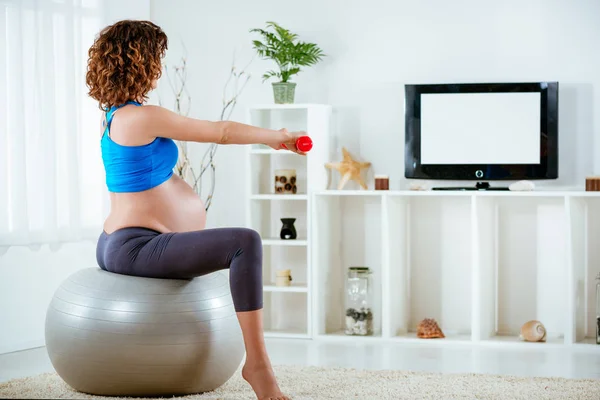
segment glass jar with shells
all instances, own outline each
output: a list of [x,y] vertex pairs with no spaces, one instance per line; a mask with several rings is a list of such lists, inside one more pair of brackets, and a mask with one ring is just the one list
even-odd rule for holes
[[348,269],[346,284],[345,319],[345,335],[354,335],[365,336],[373,334],[372,294],[371,273],[369,267],[361,267],[355,266]]

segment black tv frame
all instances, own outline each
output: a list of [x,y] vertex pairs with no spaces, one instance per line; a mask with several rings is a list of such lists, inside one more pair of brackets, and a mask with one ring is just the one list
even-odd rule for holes
[[[559,166],[558,153],[558,82],[523,82],[521,83],[467,83],[445,84],[405,84],[405,177],[409,179],[454,180],[462,181],[467,180],[479,181],[496,180],[528,180],[557,179]],[[421,146],[421,94],[434,93],[442,94],[447,93],[506,93],[509,92],[541,92],[541,107],[540,130],[541,140],[540,155],[540,164],[446,164],[426,165],[420,164]]]

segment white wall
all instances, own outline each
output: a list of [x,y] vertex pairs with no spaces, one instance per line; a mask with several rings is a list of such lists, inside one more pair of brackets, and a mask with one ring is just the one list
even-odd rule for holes
[[[185,41],[188,53],[189,89],[193,97],[192,117],[216,119],[220,109],[222,84],[226,78],[234,50],[238,51],[240,66],[252,56],[250,28],[263,27],[266,20],[273,20],[298,33],[302,39],[318,43],[329,56],[323,63],[298,76],[297,102],[324,102],[335,106],[338,152],[342,145],[373,163],[372,173],[390,174],[392,190],[406,186],[403,176],[403,83],[418,83],[556,80],[560,82],[560,179],[552,184],[564,186],[581,186],[587,173],[600,173],[600,140],[593,139],[600,134],[600,125],[594,117],[600,115],[600,55],[598,48],[600,4],[597,0],[566,1],[562,0],[509,0],[501,2],[475,0],[373,1],[306,0],[299,3],[274,0],[242,1],[151,0],[151,18],[164,28],[170,39],[169,62],[181,57],[181,39]],[[208,216],[208,226],[238,225],[244,222],[242,174],[236,161],[242,156],[242,148],[222,147],[217,154],[218,179],[214,202]],[[255,59],[251,67],[254,78],[243,95],[234,118],[244,121],[244,107],[251,103],[272,102],[270,83],[261,84],[261,74],[272,67],[269,62]]]
[[[56,248],[45,246],[38,248],[18,247],[10,248],[5,254],[0,247],[0,354],[44,345],[44,324],[47,307],[54,292],[61,282],[77,270],[97,266],[95,255],[95,243],[89,242],[70,243]],[[150,0],[130,0],[126,2],[113,0],[103,0],[105,8],[104,21],[108,24],[124,18],[150,19]]]
[[31,249],[27,247],[13,247],[0,257],[0,334],[0,354],[44,345],[44,329],[46,310],[55,291],[62,281],[70,275],[80,269],[96,266],[95,253],[95,243],[88,242],[63,245],[58,249],[51,249],[46,246],[36,249]]
[[125,1],[119,0],[100,0],[104,8],[104,18],[107,25],[123,19],[138,19],[147,20],[151,18],[151,5],[150,0],[129,0]]

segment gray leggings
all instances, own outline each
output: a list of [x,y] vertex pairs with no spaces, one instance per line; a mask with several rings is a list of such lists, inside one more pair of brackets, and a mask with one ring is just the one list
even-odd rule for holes
[[106,271],[120,274],[154,278],[173,279],[190,279],[217,271],[229,268],[231,292],[236,312],[251,311],[261,309],[263,305],[262,276],[262,242],[259,234],[251,229],[241,228],[222,228],[180,233],[161,233],[150,229],[138,227],[129,227],[120,229],[110,234],[104,232],[100,235],[97,246],[96,255],[99,266]]

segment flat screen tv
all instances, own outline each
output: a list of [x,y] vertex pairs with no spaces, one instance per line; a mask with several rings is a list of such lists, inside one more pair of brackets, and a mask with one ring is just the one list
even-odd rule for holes
[[535,82],[531,83],[472,83],[450,84],[405,84],[405,177],[411,179],[454,180],[471,180],[480,182],[495,180],[533,180],[558,178],[558,82]]

